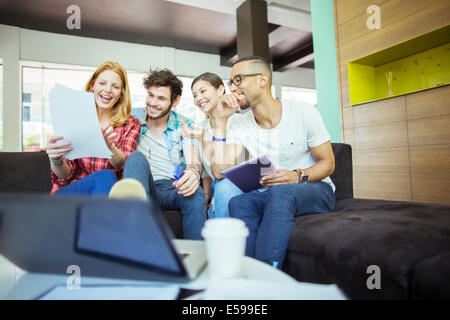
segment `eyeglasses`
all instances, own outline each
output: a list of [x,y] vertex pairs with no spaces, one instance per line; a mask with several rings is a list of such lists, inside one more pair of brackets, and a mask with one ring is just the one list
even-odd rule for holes
[[232,79],[228,82],[228,85],[230,88],[233,83],[235,86],[239,86],[241,83],[243,78],[251,76],[262,75],[262,73],[251,73],[249,74],[238,74]]

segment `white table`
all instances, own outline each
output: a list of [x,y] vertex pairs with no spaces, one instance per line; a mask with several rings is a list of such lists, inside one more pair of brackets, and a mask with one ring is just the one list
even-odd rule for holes
[[[221,299],[346,299],[334,285],[321,285],[301,283],[279,270],[257,260],[248,257],[244,257],[242,278],[233,280],[224,280],[211,277],[207,266],[196,279],[179,285],[185,289],[201,290],[208,289],[203,293],[192,298]],[[34,299],[56,286],[65,286],[68,276],[58,275],[28,273],[20,269],[0,255],[0,299]],[[82,276],[81,281],[81,286],[92,285],[110,285],[151,286],[169,284],[160,282],[102,278],[98,278]]]

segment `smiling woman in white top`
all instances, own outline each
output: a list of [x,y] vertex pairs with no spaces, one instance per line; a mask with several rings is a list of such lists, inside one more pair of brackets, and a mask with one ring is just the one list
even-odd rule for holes
[[[225,93],[225,87],[221,78],[217,75],[213,73],[203,73],[194,79],[192,83],[191,88],[194,99],[194,104],[203,112],[207,115],[207,119],[199,125],[194,125],[194,131],[183,125],[182,125],[184,136],[194,137],[201,142],[200,155],[204,171],[202,179],[202,183],[207,201],[211,200],[210,206],[208,212],[209,218],[224,217],[228,217],[228,203],[231,198],[243,192],[229,180],[225,178],[219,180],[214,177],[211,170],[211,143],[213,139],[217,112],[220,99]],[[239,114],[233,114],[228,121],[227,130],[232,130],[232,125],[234,118],[239,117]]]

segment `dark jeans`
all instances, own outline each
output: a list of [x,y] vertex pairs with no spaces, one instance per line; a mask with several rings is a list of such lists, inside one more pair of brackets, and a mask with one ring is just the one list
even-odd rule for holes
[[229,203],[230,216],[241,219],[245,222],[250,233],[246,245],[246,255],[276,266],[281,269],[294,224],[294,218],[303,214],[326,213],[333,212],[335,208],[335,197],[331,187],[327,183],[321,182],[313,182],[315,183],[297,184],[286,184],[275,186],[264,192],[255,191],[234,197]]
[[150,198],[154,198],[159,203],[161,210],[180,210],[183,218],[183,234],[185,239],[202,240],[201,229],[203,228],[206,218],[206,200],[203,190],[200,186],[194,194],[188,197],[178,194],[178,190],[172,184],[174,180],[168,179],[154,181],[149,163],[146,157],[141,152],[137,151],[131,154],[125,162],[123,178],[132,178],[138,180],[143,186]]
[[101,196],[108,196],[109,192],[114,184],[117,180],[116,174],[111,170],[105,169],[93,173],[87,176],[68,185],[63,187],[55,193],[55,196],[80,195]]

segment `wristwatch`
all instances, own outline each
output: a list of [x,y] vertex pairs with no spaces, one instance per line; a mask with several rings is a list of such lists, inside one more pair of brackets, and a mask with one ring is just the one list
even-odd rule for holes
[[49,158],[51,165],[55,166],[56,167],[61,167],[64,163],[64,161],[62,157],[58,159]]
[[294,171],[299,175],[299,179],[298,183],[307,183],[308,181],[308,177],[309,177],[305,170],[299,169],[294,169],[296,170],[292,170]]

